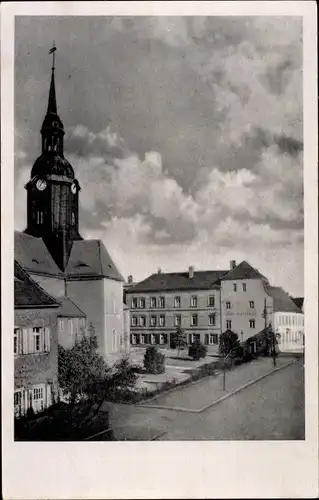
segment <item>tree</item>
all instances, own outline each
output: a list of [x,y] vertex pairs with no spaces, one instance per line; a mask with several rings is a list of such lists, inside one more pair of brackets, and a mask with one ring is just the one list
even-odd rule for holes
[[234,350],[238,348],[239,348],[240,343],[238,339],[238,335],[234,332],[229,329],[228,328],[225,332],[220,335],[219,351],[220,355],[225,356],[230,353],[230,351]]
[[70,349],[66,349],[59,345],[58,348],[58,381],[63,394],[72,406],[84,398],[96,400],[92,393],[95,387],[105,383],[109,375],[110,370],[105,363],[104,359],[97,352],[98,345],[96,336],[84,337],[79,341]]
[[178,356],[179,356],[181,348],[185,347],[187,346],[187,342],[186,335],[183,330],[180,326],[177,326],[176,330],[175,332],[171,334],[171,345],[178,349]]
[[199,339],[197,339],[190,345],[189,349],[189,353],[188,351],[189,356],[193,358],[194,361],[199,359],[201,358],[205,358],[207,353],[207,348],[204,344],[203,345]]
[[165,356],[161,353],[159,351],[156,346],[149,346],[146,350],[143,361],[144,367],[148,373],[154,374],[158,374],[166,372],[165,371]]
[[278,354],[277,351],[276,347],[278,344],[278,339],[280,338],[280,334],[275,332],[274,331],[272,327],[271,322],[265,331],[266,345],[266,351],[268,355],[273,357],[273,365],[276,366],[276,358]]
[[91,405],[97,404],[96,413],[105,400],[113,400],[122,392],[133,388],[137,379],[138,367],[129,363],[128,357],[121,358],[112,368],[107,366],[103,358],[97,352],[98,343],[95,336],[90,336],[82,339],[69,349],[65,349],[59,345],[58,352],[58,375],[60,388],[70,404],[71,409],[78,402],[84,399]]

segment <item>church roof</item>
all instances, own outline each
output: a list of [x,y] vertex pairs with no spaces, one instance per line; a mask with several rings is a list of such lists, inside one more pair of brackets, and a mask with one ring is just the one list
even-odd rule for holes
[[275,312],[290,312],[301,313],[301,309],[297,306],[288,293],[284,291],[281,287],[267,286],[268,293],[273,297],[273,307]]
[[37,176],[41,177],[54,176],[62,176],[66,177],[66,180],[69,181],[74,179],[74,172],[73,168],[66,158],[62,154],[54,153],[44,153],[39,156],[35,162],[32,168],[31,173],[31,178]]
[[194,275],[191,279],[188,272],[172,273],[156,273],[126,290],[127,294],[143,292],[172,291],[195,290],[218,288],[218,280],[228,271],[218,270],[208,271],[194,271]]
[[45,244],[41,238],[37,238],[22,232],[15,231],[15,259],[30,273],[74,279],[107,278],[118,281],[124,281],[101,240],[80,240],[74,241],[68,263],[64,273],[59,268],[53,259]]
[[226,275],[222,277],[222,281],[230,280],[255,279],[262,279],[264,280],[268,278],[266,278],[256,269],[251,266],[248,262],[244,261],[242,261],[239,265],[229,271]]
[[15,259],[14,264],[14,305],[15,309],[19,308],[54,307],[58,307],[59,303],[36,283],[21,266]]

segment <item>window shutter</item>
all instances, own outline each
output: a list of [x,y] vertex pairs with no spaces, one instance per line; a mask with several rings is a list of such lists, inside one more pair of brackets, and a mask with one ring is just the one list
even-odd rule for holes
[[22,331],[22,338],[23,354],[27,354],[29,352],[28,349],[28,338],[30,334],[30,329],[28,328],[23,328]]
[[205,334],[205,344],[208,345],[209,343],[209,335],[207,334]]
[[45,347],[45,351],[48,352],[50,351],[50,328],[46,327],[45,327],[44,331]]

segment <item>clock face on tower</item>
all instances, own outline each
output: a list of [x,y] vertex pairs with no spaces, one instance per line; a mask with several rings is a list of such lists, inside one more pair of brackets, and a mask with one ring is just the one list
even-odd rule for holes
[[40,191],[46,190],[45,189],[47,185],[46,181],[42,179],[39,179],[36,184],[37,189]]
[[74,195],[76,193],[77,189],[76,185],[74,182],[71,186],[71,191]]

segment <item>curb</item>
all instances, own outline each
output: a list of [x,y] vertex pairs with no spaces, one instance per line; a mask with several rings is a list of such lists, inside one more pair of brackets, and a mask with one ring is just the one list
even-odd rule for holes
[[[234,395],[246,388],[265,378],[270,375],[287,367],[295,363],[295,361],[292,361],[282,366],[277,368],[276,368],[257,378],[243,385],[231,392],[227,394],[207,405],[199,409],[188,409],[180,407],[173,407],[157,405],[138,405],[146,408],[161,409],[173,411],[192,413],[201,413],[217,404]],[[196,381],[196,383],[200,381]]]
[[230,393],[224,396],[204,407],[199,410],[198,409],[198,413],[204,412],[204,411],[221,402],[229,397],[230,397],[236,394],[246,388],[265,378],[270,375],[283,369],[288,367],[295,363],[295,361],[292,361],[280,367],[276,368],[257,378],[247,383]]

